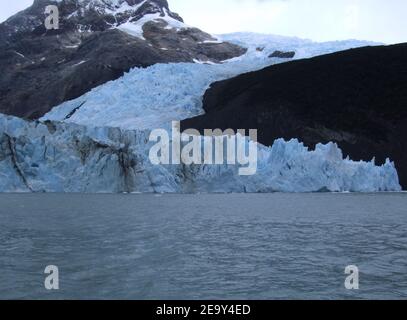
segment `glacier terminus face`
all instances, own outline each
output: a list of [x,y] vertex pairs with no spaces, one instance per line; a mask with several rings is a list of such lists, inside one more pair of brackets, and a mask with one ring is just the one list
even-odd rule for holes
[[149,156],[150,162],[156,165],[172,165],[176,164],[191,165],[220,165],[224,164],[233,165],[239,165],[238,174],[243,176],[254,175],[257,171],[257,130],[252,128],[246,136],[246,130],[239,130],[237,133],[232,130],[205,130],[204,136],[200,135],[199,131],[191,128],[181,132],[181,123],[173,120],[170,133],[165,129],[154,129],[150,134],[149,141],[157,142],[154,146],[150,148]]
[[99,128],[58,122],[27,122],[18,118],[0,115],[0,190],[4,192],[110,192],[150,193],[265,192],[312,192],[325,191],[348,192],[400,191],[397,172],[392,162],[388,161],[382,166],[376,166],[374,162],[355,162],[349,159],[344,159],[341,151],[336,144],[318,145],[315,150],[310,150],[297,140],[286,141],[278,139],[271,148],[257,144],[258,159],[256,175],[242,176],[238,174],[238,166],[225,164],[221,165],[155,165],[150,161],[149,153],[154,143],[149,141],[151,130],[123,130],[119,128],[103,127]]

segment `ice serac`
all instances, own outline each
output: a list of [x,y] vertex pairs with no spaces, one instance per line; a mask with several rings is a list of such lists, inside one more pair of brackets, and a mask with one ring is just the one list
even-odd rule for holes
[[[134,67],[146,67],[158,63],[203,61],[214,63],[242,55],[247,50],[237,45],[220,41],[215,37],[189,25],[185,24],[179,15],[172,12],[166,0],[36,0],[32,6],[10,18],[0,25],[0,66],[2,73],[0,80],[0,112],[25,118],[36,119],[43,115],[53,107],[65,101],[73,99],[104,83],[118,78]],[[60,13],[59,30],[47,30],[44,25],[45,16],[44,12],[47,5],[57,5]]]
[[286,141],[280,139],[275,141],[272,147],[258,146],[258,173],[251,176],[238,176],[238,166],[216,165],[178,165],[158,166],[151,164],[148,155],[152,145],[149,141],[149,131],[128,131],[117,128],[97,128],[57,122],[28,122],[18,118],[0,115],[0,192],[161,192],[176,193],[219,192],[272,192],[276,191],[293,192],[338,191],[372,192],[377,191],[400,191],[396,169],[390,161],[381,166],[376,166],[373,162],[355,162],[344,158],[336,144],[318,145],[315,150],[310,150],[296,140]]

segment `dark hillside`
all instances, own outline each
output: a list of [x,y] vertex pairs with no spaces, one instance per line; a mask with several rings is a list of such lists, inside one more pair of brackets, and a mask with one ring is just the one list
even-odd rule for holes
[[207,114],[182,122],[183,129],[187,128],[258,129],[259,141],[270,146],[276,138],[298,138],[310,147],[314,147],[316,143],[332,141],[337,142],[344,152],[354,160],[371,160],[374,156],[379,164],[387,157],[396,162],[402,186],[407,189],[407,44],[400,45],[359,48],[304,60],[300,60],[272,66],[259,71],[242,75],[232,79],[213,84],[204,96],[204,108]]

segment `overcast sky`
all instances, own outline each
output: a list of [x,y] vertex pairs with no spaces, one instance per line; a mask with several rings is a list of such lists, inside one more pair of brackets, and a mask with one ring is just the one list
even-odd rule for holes
[[[193,25],[212,33],[223,33],[239,31],[249,31],[302,37],[320,41],[350,39],[372,40],[388,43],[407,42],[407,0],[169,0],[170,8],[181,15],[189,25]],[[29,6],[34,0],[17,0],[9,1],[1,0],[0,7],[0,22],[14,13]]]

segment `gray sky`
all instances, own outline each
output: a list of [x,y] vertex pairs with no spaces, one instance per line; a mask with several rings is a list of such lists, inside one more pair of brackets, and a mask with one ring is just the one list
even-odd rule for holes
[[[173,11],[177,12],[190,24],[212,33],[223,33],[239,31],[249,31],[301,37],[320,41],[350,39],[372,40],[388,43],[407,42],[407,0],[402,0],[169,0],[170,6]],[[0,22],[14,13],[29,6],[34,0],[20,0],[6,1],[2,0],[0,4]]]

